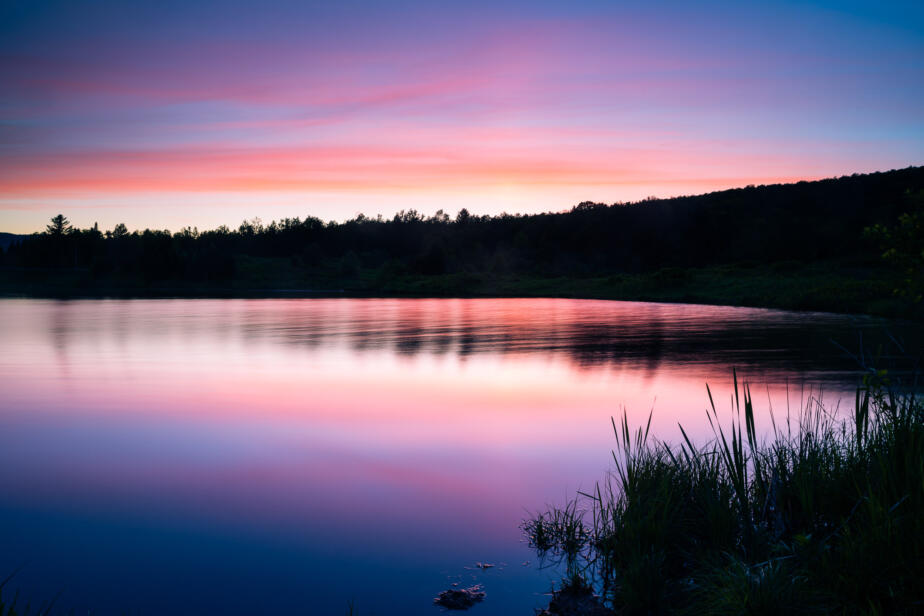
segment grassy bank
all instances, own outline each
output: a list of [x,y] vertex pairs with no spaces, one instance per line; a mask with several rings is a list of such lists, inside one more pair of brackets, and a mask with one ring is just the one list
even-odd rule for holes
[[262,259],[241,256],[237,262],[235,279],[220,283],[197,283],[96,276],[89,270],[0,268],[0,294],[54,297],[99,297],[216,296],[220,297],[313,296],[327,292],[346,296],[471,297],[564,297],[697,303],[868,314],[892,317],[921,318],[920,309],[894,296],[893,290],[902,284],[897,273],[867,264],[822,263],[814,265],[783,262],[768,266],[745,264],[705,268],[667,269],[638,274],[615,273],[607,276],[557,277],[487,273],[462,273],[435,275],[405,274],[384,268],[344,271],[336,267],[305,270],[284,259]]
[[615,472],[591,494],[580,494],[575,501],[532,517],[523,524],[531,544],[541,555],[562,560],[571,578],[592,583],[608,605],[618,614],[864,614],[921,613],[924,606],[924,463],[924,408],[912,395],[889,392],[887,374],[876,373],[858,390],[853,414],[842,421],[814,401],[796,417],[775,421],[769,439],[758,439],[749,387],[735,385],[735,420],[723,427],[714,406],[708,415],[717,437],[710,445],[698,446],[688,439],[677,447],[649,438],[647,427],[632,431],[624,419],[616,429]]

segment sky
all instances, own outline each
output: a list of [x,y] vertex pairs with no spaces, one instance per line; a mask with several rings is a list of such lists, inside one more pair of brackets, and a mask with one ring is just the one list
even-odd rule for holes
[[403,209],[491,214],[566,210],[584,200],[611,202],[700,193],[745,185],[796,181],[924,164],[924,2],[851,2],[447,2],[419,1],[129,2],[0,0],[0,231],[23,233],[44,229],[46,220],[61,211],[79,226],[158,228],[237,226],[243,219],[317,216],[327,221],[394,213]]

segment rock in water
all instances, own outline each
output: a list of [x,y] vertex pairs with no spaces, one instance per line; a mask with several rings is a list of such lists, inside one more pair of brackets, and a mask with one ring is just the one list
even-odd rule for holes
[[482,589],[482,585],[476,585],[471,587],[462,589],[451,589],[440,592],[438,596],[433,600],[434,604],[450,610],[464,610],[468,609],[485,598],[486,594]]

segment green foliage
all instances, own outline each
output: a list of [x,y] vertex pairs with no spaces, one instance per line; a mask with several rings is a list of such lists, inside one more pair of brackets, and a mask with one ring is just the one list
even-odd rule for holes
[[924,295],[924,190],[912,194],[909,190],[904,199],[906,211],[899,215],[897,222],[893,225],[877,224],[867,228],[865,232],[868,237],[877,241],[883,250],[882,258],[900,270],[904,274],[903,286],[894,290],[898,294],[907,298],[916,303],[921,302]]
[[777,559],[751,566],[733,555],[727,554],[724,559],[704,568],[697,578],[698,585],[694,593],[696,605],[702,612],[718,616],[731,616],[741,614],[775,616],[779,614],[825,614],[827,605],[822,596],[807,577],[790,567],[787,560]]
[[650,439],[647,426],[631,432],[627,418],[613,425],[618,444],[614,452],[615,472],[591,493],[581,494],[565,506],[530,518],[522,525],[529,542],[543,557],[566,562],[569,575],[577,572],[596,585],[614,610],[627,614],[912,613],[924,604],[924,510],[924,410],[914,395],[890,392],[887,373],[874,371],[857,392],[855,413],[845,422],[835,419],[816,399],[809,402],[792,424],[787,416],[785,428],[775,425],[767,442],[758,440],[749,386],[735,383],[734,418],[726,430],[712,404],[708,414],[716,438],[705,447],[696,447],[687,436],[679,447]]

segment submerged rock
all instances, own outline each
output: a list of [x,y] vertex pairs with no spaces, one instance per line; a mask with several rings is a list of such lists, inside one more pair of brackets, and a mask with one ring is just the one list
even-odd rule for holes
[[460,589],[455,588],[443,591],[433,600],[434,604],[450,610],[467,610],[475,604],[484,600],[486,594],[482,589],[482,585],[476,585],[468,588]]
[[604,606],[600,599],[589,586],[581,584],[570,584],[557,591],[553,592],[548,608],[537,613],[537,616],[615,616],[615,612]]

